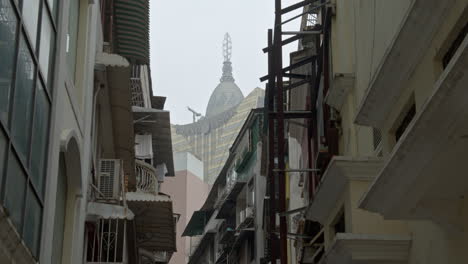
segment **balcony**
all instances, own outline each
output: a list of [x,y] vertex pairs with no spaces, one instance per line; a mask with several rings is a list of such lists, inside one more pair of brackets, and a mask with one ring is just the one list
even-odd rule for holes
[[437,34],[437,29],[443,22],[447,18],[444,15],[449,7],[453,6],[453,0],[413,0],[411,3],[401,25],[389,46],[364,96],[355,119],[357,124],[381,128],[389,113],[408,84],[411,76],[424,55],[428,50],[433,38]]
[[136,192],[126,192],[126,200],[129,207],[135,214],[135,219],[136,245],[139,251],[158,252],[165,252],[170,253],[176,251],[175,238],[176,233],[172,205],[172,201],[170,196],[159,193],[159,186],[157,174],[154,167],[142,161],[136,160],[136,165],[135,169],[136,177]]
[[157,195],[159,192],[159,184],[158,179],[156,175],[156,169],[151,165],[145,162],[138,160],[136,160],[136,166],[135,170],[137,183],[136,188],[137,186],[137,192],[151,193]]
[[239,231],[239,230],[252,227],[254,216],[254,208],[252,207],[247,207],[243,209],[245,210],[241,210],[239,214],[239,223],[236,229]]
[[330,218],[336,207],[338,207],[340,202],[351,187],[349,183],[356,182],[369,184],[377,175],[384,162],[380,159],[368,158],[356,158],[340,156],[334,156],[331,160],[327,168],[323,174],[320,182],[317,188],[315,196],[306,211],[306,218],[315,221],[325,225]]
[[466,173],[468,166],[466,159],[468,155],[468,117],[466,107],[468,103],[468,74],[468,38],[465,38],[459,48],[435,85],[433,92],[409,125],[401,137],[380,173],[371,186],[360,204],[361,208],[374,212],[379,213],[388,219],[410,219],[431,220],[450,231],[460,230],[464,224],[461,209],[468,191],[468,180]]
[[244,180],[236,178],[229,183],[228,184],[226,188],[228,193],[226,197],[220,204],[219,210],[217,214],[216,219],[223,219],[228,218],[231,214],[232,210],[235,208],[236,204],[237,197],[244,187],[246,183]]

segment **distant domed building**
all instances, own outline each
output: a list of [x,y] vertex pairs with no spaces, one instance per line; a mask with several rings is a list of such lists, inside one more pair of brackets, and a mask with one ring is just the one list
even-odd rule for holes
[[220,82],[211,95],[207,107],[205,115],[196,122],[184,125],[172,125],[172,139],[174,152],[189,152],[198,157],[204,163],[204,182],[212,184],[223,166],[228,156],[230,148],[251,109],[261,107],[263,107],[264,94],[264,90],[256,87],[245,99],[241,90],[236,84],[232,74],[232,65],[230,59],[230,39],[227,33],[225,37],[224,50],[224,59],[222,75]]

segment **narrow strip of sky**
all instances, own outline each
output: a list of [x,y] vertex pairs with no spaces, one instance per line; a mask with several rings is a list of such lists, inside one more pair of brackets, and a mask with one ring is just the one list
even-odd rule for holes
[[[260,83],[259,78],[267,73],[267,56],[260,50],[266,46],[267,38],[267,29],[273,27],[274,11],[274,0],[204,0],[200,1],[186,0],[173,1],[161,0],[150,0],[150,13],[151,65],[153,89],[156,95],[167,96],[166,109],[171,111],[171,123],[182,124],[192,122],[192,114],[185,108],[188,106],[204,114],[209,97],[219,82],[222,66],[222,43],[225,32],[229,32],[233,43],[232,58],[234,77],[245,96],[256,87],[264,88],[265,83]],[[289,62],[288,53],[298,48],[296,43],[285,48],[284,57],[285,64]],[[286,25],[285,30],[298,30],[300,21],[296,20]],[[296,0],[281,1],[285,7],[298,1]],[[301,10],[292,14],[298,14]]]

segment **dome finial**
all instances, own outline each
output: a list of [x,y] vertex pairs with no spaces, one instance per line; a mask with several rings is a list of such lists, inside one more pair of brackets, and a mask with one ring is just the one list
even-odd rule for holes
[[230,33],[225,33],[224,39],[223,42],[223,52],[224,62],[226,62],[230,61],[232,52],[232,43],[231,38],[229,34]]
[[223,72],[220,81],[223,82],[229,81],[230,82],[234,82],[234,79],[232,73],[232,65],[230,59],[231,59],[232,51],[232,42],[229,33],[226,33],[224,37],[223,44],[223,55],[224,59],[222,71]]

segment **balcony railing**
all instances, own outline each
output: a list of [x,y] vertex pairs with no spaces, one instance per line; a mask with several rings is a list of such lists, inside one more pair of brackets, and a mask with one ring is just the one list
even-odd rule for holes
[[138,77],[134,77],[130,78],[130,79],[132,95],[132,105],[134,106],[145,107],[145,103],[143,92],[141,85],[141,79]]
[[136,173],[137,187],[137,191],[142,192],[157,194],[159,193],[159,184],[157,179],[156,172],[155,168],[151,165],[145,162],[138,160],[136,160]]

